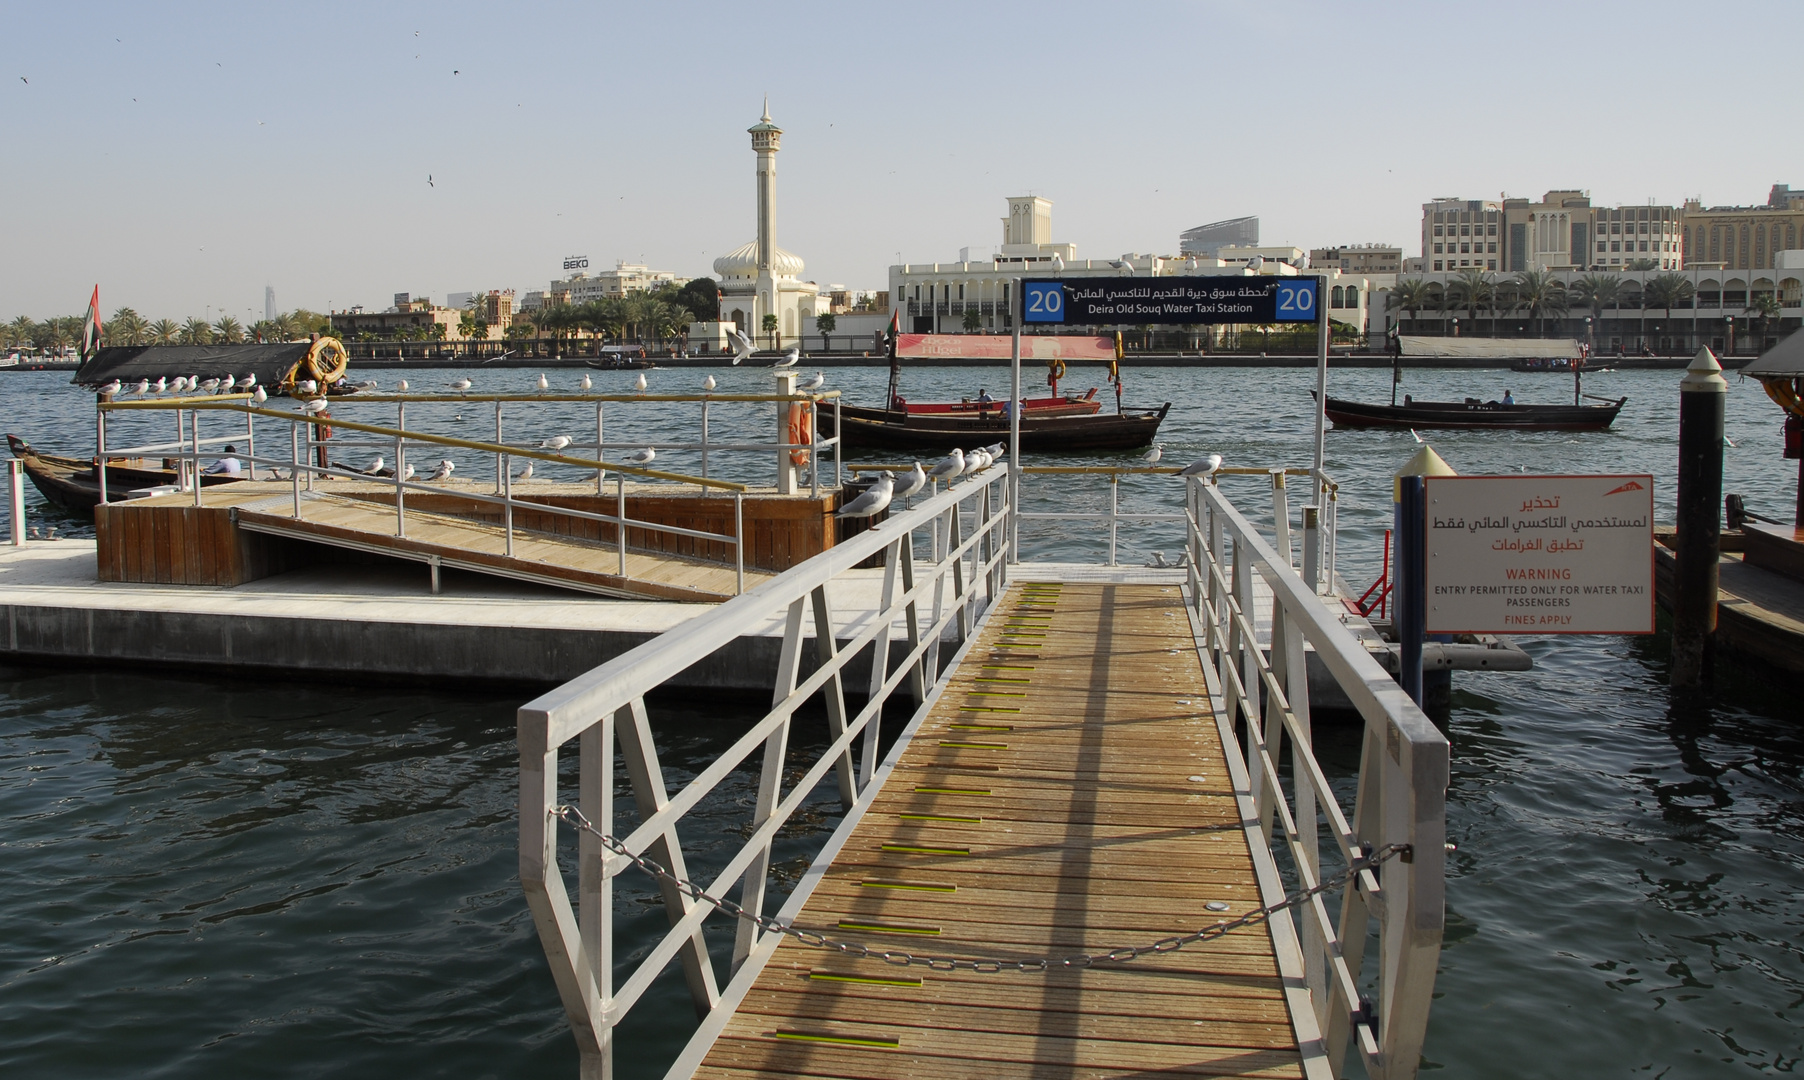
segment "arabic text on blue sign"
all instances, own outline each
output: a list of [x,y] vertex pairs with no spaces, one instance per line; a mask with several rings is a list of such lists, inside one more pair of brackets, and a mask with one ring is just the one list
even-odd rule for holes
[[1029,324],[1076,325],[1138,324],[1204,324],[1312,322],[1319,318],[1320,281],[1316,278],[1200,277],[1128,278],[1027,279],[1022,282],[1023,320]]

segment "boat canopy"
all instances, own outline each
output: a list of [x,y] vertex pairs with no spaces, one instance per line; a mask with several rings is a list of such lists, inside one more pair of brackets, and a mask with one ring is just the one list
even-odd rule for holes
[[1795,332],[1740,369],[1742,375],[1759,378],[1804,378],[1804,331]]
[[1577,359],[1583,355],[1581,344],[1573,339],[1500,339],[1415,336],[1404,335],[1398,338],[1404,357],[1508,359]]
[[126,383],[189,376],[212,378],[256,376],[257,382],[272,389],[289,388],[296,379],[313,379],[325,386],[343,377],[349,365],[346,351],[336,338],[322,337],[312,341],[269,344],[143,346],[103,347],[81,364],[72,381],[81,387],[96,388],[116,378]]

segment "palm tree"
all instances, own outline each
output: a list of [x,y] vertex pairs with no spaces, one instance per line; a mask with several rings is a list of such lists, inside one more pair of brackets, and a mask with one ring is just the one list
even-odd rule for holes
[[166,318],[161,318],[150,324],[147,328],[148,338],[151,344],[160,345],[174,345],[179,339],[183,328],[173,320]]
[[33,331],[36,324],[27,316],[19,315],[8,326],[14,347],[25,347],[33,341]]
[[[831,312],[823,312],[816,316],[817,329],[822,337],[823,351],[830,351],[830,336],[836,329],[836,315]],[[965,323],[967,331],[974,332],[981,327],[981,315],[976,313],[976,308],[968,306]],[[975,321],[972,315],[976,315]]]
[[[75,337],[67,324],[70,320],[54,317],[33,325],[32,341],[41,352],[61,351],[74,343]],[[79,327],[80,320],[74,320]]]
[[296,317],[296,313],[279,313],[271,326],[271,340],[284,342],[294,340],[304,333]]
[[130,307],[120,307],[105,325],[105,335],[109,342],[116,345],[138,346],[147,344],[148,326],[144,319]]
[[1606,274],[1588,274],[1573,282],[1570,292],[1572,300],[1589,308],[1592,312],[1593,326],[1596,330],[1601,330],[1602,313],[1607,308],[1618,306],[1623,292],[1623,281],[1619,276]]
[[1761,292],[1753,295],[1746,311],[1758,324],[1758,334],[1762,340],[1760,348],[1764,348],[1764,336],[1771,321],[1780,317],[1782,313],[1782,307],[1774,295],[1768,292]]
[[183,324],[178,336],[178,340],[181,344],[190,345],[206,345],[212,342],[213,334],[212,327],[202,319],[197,317],[189,317]]
[[241,342],[244,336],[243,326],[233,316],[223,315],[214,323],[212,328],[217,341],[227,344],[235,344]]
[[777,334],[780,325],[778,316],[773,313],[766,313],[761,320],[761,330],[770,337],[772,343],[771,348],[776,349],[779,345]]
[[1491,308],[1498,288],[1494,275],[1481,269],[1463,269],[1448,285],[1445,303],[1452,309],[1465,309],[1475,328],[1477,311]]
[[1391,294],[1385,298],[1385,307],[1402,308],[1409,313],[1409,320],[1412,324],[1422,312],[1422,308],[1434,307],[1434,292],[1422,278],[1403,278],[1391,290]]
[[1693,296],[1696,287],[1683,275],[1676,272],[1667,272],[1647,280],[1644,292],[1644,301],[1647,306],[1660,307],[1664,313],[1664,320],[1669,322],[1672,308]]
[[1563,315],[1570,306],[1565,287],[1551,272],[1543,270],[1530,270],[1518,273],[1512,280],[1514,307],[1526,310],[1531,321],[1537,323],[1537,336],[1544,335],[1544,326],[1539,322],[1546,314]]

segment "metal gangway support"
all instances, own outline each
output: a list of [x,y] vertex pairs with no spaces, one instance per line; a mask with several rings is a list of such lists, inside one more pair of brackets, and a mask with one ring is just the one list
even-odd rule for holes
[[[1447,741],[1340,622],[1338,599],[1320,587],[1332,542],[1304,514],[1300,575],[1274,473],[1280,540],[1268,543],[1209,478],[1184,482],[1185,567],[1149,569],[1005,563],[1003,542],[1021,522],[994,468],[521,708],[521,877],[589,1078],[610,1075],[616,1028],[669,966],[680,966],[699,1024],[666,1076],[1107,1075],[1169,1071],[1338,1077],[1353,1050],[1371,1077],[1410,1080],[1420,1064],[1442,924]],[[771,711],[678,792],[666,791],[645,695],[734,636],[773,618],[786,628]],[[760,782],[745,842],[705,883],[689,880],[677,831],[684,817],[762,749]],[[1313,750],[1306,653],[1315,652],[1359,714],[1364,744],[1353,806],[1343,809]],[[772,838],[830,776],[846,813],[778,911],[770,912]],[[670,930],[617,971],[612,882],[626,872],[657,882]],[[796,712],[818,695],[825,703],[826,737],[784,776]],[[876,723],[897,690],[919,703],[881,762]],[[858,573],[881,573],[881,595],[856,612],[834,604]],[[712,955],[703,927],[710,917],[734,922],[732,955]],[[635,802],[634,823],[615,818],[616,746]],[[574,789],[559,786],[559,749],[576,741],[581,766]],[[849,663],[870,664],[864,705],[847,701]],[[560,859],[559,830],[576,836],[574,858]],[[881,572],[852,568],[882,551]],[[942,639],[956,650],[943,667],[936,654]]]

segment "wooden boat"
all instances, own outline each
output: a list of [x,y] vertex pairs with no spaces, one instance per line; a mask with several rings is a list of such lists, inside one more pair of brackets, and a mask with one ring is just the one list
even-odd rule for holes
[[1588,431],[1608,429],[1627,399],[1597,399],[1604,404],[1549,405],[1488,403],[1471,397],[1461,402],[1411,401],[1401,405],[1369,404],[1328,397],[1324,412],[1337,428],[1390,427],[1404,429],[1467,429]]
[[[1009,441],[1010,421],[1000,410],[925,412],[880,409],[840,404],[837,418],[844,427],[844,445],[849,448],[883,448],[928,451],[944,451]],[[1169,401],[1156,409],[1128,410],[1113,415],[1050,415],[1024,410],[1021,422],[1021,451],[1028,452],[1129,449],[1150,445],[1170,407]],[[835,409],[823,406],[818,413],[823,436],[835,434]]]
[[[10,451],[22,462],[24,471],[48,501],[64,509],[79,512],[91,511],[100,501],[100,488],[93,460],[40,453],[16,435],[7,434]],[[177,483],[176,471],[143,459],[117,459],[107,466],[108,498],[114,500],[128,498],[131,491]],[[203,485],[235,482],[244,478],[222,475],[202,475]]]

